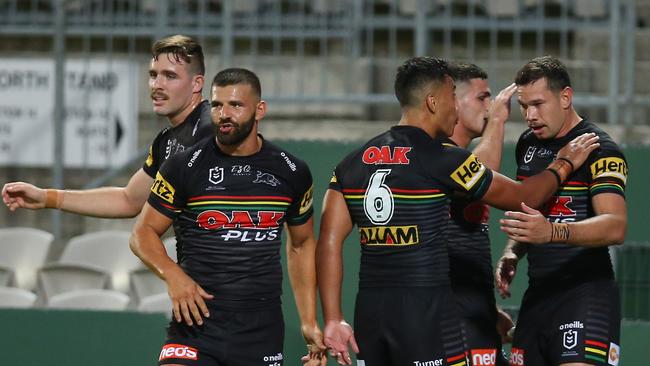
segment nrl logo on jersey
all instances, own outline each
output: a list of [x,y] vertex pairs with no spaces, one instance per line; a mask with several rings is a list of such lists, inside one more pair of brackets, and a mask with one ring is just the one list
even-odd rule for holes
[[224,178],[224,170],[223,168],[216,166],[218,167],[211,168],[209,171],[209,176],[208,178],[209,182],[213,183],[214,184],[218,184],[222,182]]
[[533,146],[529,146],[525,154],[523,159],[525,163],[529,163],[531,162],[537,148],[538,147]]

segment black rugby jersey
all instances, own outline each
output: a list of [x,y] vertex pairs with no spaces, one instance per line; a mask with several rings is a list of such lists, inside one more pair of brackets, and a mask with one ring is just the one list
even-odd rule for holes
[[268,141],[264,141],[260,151],[250,156],[232,156],[223,154],[213,138],[203,141],[165,161],[157,175],[148,201],[156,210],[173,219],[178,249],[178,262],[185,272],[209,293],[216,297],[209,302],[214,306],[242,308],[271,303],[278,303],[281,292],[282,273],[279,253],[283,224],[298,225],[306,223],[313,213],[312,200],[312,177],[308,167],[304,162]]
[[409,126],[395,126],[388,131],[372,139],[363,146],[346,157],[335,169],[330,188],[342,192],[352,219],[360,231],[361,261],[359,287],[417,287],[449,284],[449,264],[445,233],[449,217],[448,198],[453,191],[462,192],[474,199],[482,198],[491,183],[492,173],[480,163],[476,157],[468,151],[446,143],[441,139],[433,139],[420,128]]
[[[593,132],[599,136],[600,147],[590,154],[587,160],[577,171],[570,175],[566,181],[547,202],[541,210],[550,222],[577,222],[594,216],[591,198],[599,193],[615,193],[623,196],[628,172],[628,168],[624,155],[611,137],[593,123],[583,120],[563,137],[549,140],[539,140],[529,128],[521,136],[516,146],[517,178],[524,179],[538,173],[548,166],[562,147],[581,134]],[[547,243],[528,246],[529,267],[528,272],[530,285],[569,283],[597,278],[613,278],[613,271],[607,247],[589,248],[563,244]]]
[[210,114],[211,110],[209,101],[203,100],[187,117],[184,122],[175,127],[168,127],[160,131],[150,146],[148,155],[142,168],[150,177],[154,178],[162,163],[170,157],[187,149],[203,139],[214,135],[214,128],[212,123]]

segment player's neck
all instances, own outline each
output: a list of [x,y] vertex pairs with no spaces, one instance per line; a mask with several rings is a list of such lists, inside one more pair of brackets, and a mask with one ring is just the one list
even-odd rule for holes
[[215,138],[218,146],[221,151],[226,154],[232,156],[249,156],[254,154],[260,151],[262,147],[263,143],[263,139],[259,136],[257,132],[257,128],[253,128],[251,132],[243,141],[238,144],[232,145],[226,145],[222,144]]
[[184,122],[186,119],[203,100],[201,93],[197,93],[193,95],[191,100],[189,104],[183,108],[181,112],[172,116],[168,116],[168,121],[172,127],[176,127]]
[[472,135],[469,130],[463,127],[463,125],[459,122],[455,127],[452,136],[449,137],[454,143],[460,147],[467,148],[474,137]]
[[563,126],[559,132],[556,136],[556,138],[562,137],[564,136],[570,131],[578,124],[582,121],[582,119],[572,107],[571,109],[563,125]]
[[409,126],[417,127],[421,129],[431,137],[436,139],[441,132],[441,128],[435,123],[431,121],[431,115],[415,108],[404,108],[402,112],[401,118],[398,125]]

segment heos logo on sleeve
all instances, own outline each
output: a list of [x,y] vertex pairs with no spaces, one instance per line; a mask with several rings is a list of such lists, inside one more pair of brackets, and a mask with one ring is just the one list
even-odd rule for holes
[[614,177],[622,180],[625,185],[628,173],[628,168],[625,161],[623,159],[615,157],[606,157],[598,160],[590,166],[591,173],[592,175],[592,179],[596,179],[602,177]]
[[151,188],[152,192],[164,200],[172,204],[174,200],[175,189],[172,185],[168,183],[160,173],[161,172],[157,172],[155,180]]
[[450,177],[460,185],[469,191],[480,178],[485,174],[486,168],[478,159],[474,154],[470,154],[470,155],[457,169],[453,171]]
[[300,203],[299,214],[301,215],[308,211],[312,206],[313,202],[313,184],[305,193],[302,198]]

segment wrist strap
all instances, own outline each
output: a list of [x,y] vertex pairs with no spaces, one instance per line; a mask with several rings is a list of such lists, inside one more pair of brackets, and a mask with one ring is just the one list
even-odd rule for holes
[[565,243],[569,240],[570,234],[569,223],[551,223],[551,236],[550,243]]
[[558,157],[557,160],[560,160],[565,161],[570,165],[572,173],[574,170],[575,172],[575,167],[571,160],[567,159],[569,158],[562,157]]
[[551,168],[546,168],[546,170],[552,173],[555,177],[556,178],[558,187],[561,186],[562,182],[561,178],[559,174],[555,169]]
[[565,159],[557,159],[549,164],[546,169],[550,170],[555,172],[559,178],[559,182],[558,186],[565,182],[568,177],[573,171],[572,167],[572,163]]
[[46,189],[46,198],[45,207],[47,208],[51,208],[60,209],[63,202],[63,197],[64,191],[56,189]]

